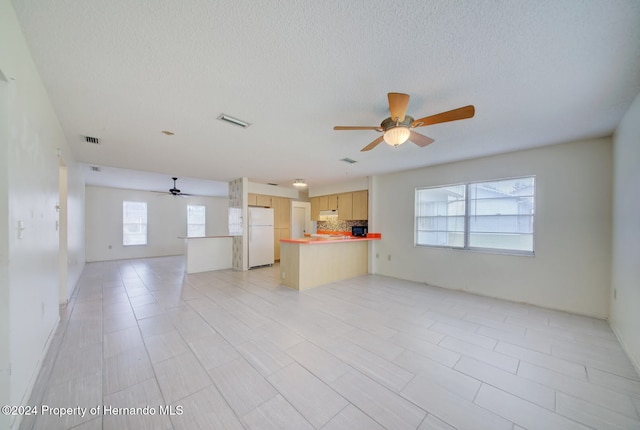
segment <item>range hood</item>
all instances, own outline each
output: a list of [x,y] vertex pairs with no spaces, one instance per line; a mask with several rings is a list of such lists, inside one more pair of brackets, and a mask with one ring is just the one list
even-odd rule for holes
[[331,219],[337,219],[338,214],[338,210],[323,210],[319,212],[319,221],[325,221]]

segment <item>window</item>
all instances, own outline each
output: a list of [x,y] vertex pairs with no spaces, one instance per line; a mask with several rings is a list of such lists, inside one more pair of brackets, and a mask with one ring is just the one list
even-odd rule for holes
[[234,236],[242,236],[243,232],[242,217],[242,209],[235,207],[230,207],[228,211],[228,223],[229,235]]
[[488,250],[530,254],[534,253],[534,211],[535,177],[525,177],[512,179],[471,183],[451,186],[416,189],[416,210],[415,245],[436,246],[476,250]]
[[147,245],[147,202],[139,202],[123,201],[123,245],[127,246],[132,245]]
[[455,247],[464,247],[465,203],[465,185],[452,186],[417,190],[416,197],[416,244],[425,245]]
[[206,207],[202,205],[187,205],[187,237],[204,237],[206,234]]

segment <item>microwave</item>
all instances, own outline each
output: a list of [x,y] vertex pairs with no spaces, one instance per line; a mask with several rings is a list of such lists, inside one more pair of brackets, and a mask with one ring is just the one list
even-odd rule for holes
[[357,237],[366,237],[368,229],[367,226],[352,226],[352,236]]

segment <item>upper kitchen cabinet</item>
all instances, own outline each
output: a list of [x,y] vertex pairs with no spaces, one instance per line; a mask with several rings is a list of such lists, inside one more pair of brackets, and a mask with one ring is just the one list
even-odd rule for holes
[[338,210],[338,196],[339,195],[335,194],[334,195],[330,195],[326,196],[327,198],[327,208],[325,209],[320,209],[323,210]]
[[252,193],[248,193],[248,198],[247,205],[250,206],[257,206],[257,194]]
[[320,206],[319,205],[319,197],[311,197],[310,200],[310,209],[311,213],[310,216],[311,220],[316,221],[319,219]]
[[264,195],[257,194],[257,206],[268,207],[273,207],[272,203],[273,197]]
[[319,213],[324,210],[328,210],[328,196],[318,196],[310,198],[311,208],[311,220],[315,221],[319,221]]
[[368,220],[368,191],[366,190],[330,195],[311,197],[311,219],[315,221],[319,221],[320,211],[329,210],[337,210],[338,220]]
[[353,213],[353,193],[343,193],[338,195],[337,194],[338,212],[338,220],[354,220]]
[[272,198],[271,196],[249,193],[248,196],[248,206],[249,206],[272,207]]
[[356,191],[352,193],[352,215],[354,220],[368,220],[368,190],[362,190],[360,191]]

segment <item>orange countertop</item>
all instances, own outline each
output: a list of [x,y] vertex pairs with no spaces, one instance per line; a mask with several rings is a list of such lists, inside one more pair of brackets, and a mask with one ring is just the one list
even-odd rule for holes
[[291,239],[281,239],[280,242],[288,243],[307,244],[318,244],[337,243],[348,242],[365,241],[380,240],[382,235],[373,233],[365,237],[342,236],[338,237],[310,237]]

